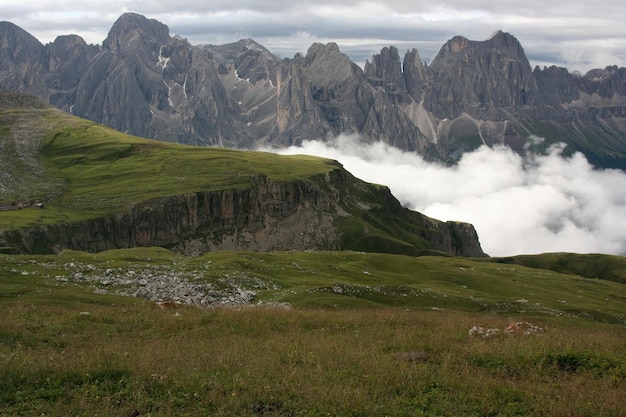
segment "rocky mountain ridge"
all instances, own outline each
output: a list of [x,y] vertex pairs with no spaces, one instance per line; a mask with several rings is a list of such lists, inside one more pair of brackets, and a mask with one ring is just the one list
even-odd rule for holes
[[[119,248],[161,246],[182,254],[195,255],[213,251],[256,251],[357,250],[406,254],[411,256],[442,254],[457,256],[484,257],[476,231],[471,224],[451,221],[442,222],[403,208],[386,187],[382,191],[387,205],[382,220],[391,223],[403,223],[406,235],[412,235],[413,244],[402,240],[401,236],[391,239],[368,234],[367,228],[354,234],[341,233],[337,225],[337,219],[349,215],[342,209],[343,201],[306,182],[292,183],[278,183],[261,180],[248,189],[184,194],[150,200],[113,215],[77,222],[67,222],[0,231],[0,247],[9,247],[19,253],[54,253],[67,249],[96,252]],[[345,192],[346,184],[336,192]],[[423,246],[415,245],[414,241],[421,241]],[[344,174],[339,171],[332,176]]]
[[292,59],[280,59],[249,38],[228,45],[192,45],[180,36],[171,36],[166,24],[132,13],[123,14],[115,23],[101,46],[88,45],[77,35],[61,36],[46,46],[10,22],[0,22],[0,88],[37,95],[58,108],[127,133],[169,142],[242,148],[297,145],[304,140],[325,140],[343,133],[357,133],[367,141],[382,141],[403,150],[418,152],[431,159],[452,160],[481,145],[505,144],[522,153],[530,146],[529,137],[544,137],[544,148],[555,142],[565,142],[570,152],[581,151],[598,167],[626,168],[626,69],[614,67],[593,70],[582,76],[557,67],[532,69],[517,38],[499,30],[487,41],[473,41],[457,35],[448,41],[429,65],[423,63],[417,50],[408,50],[402,59],[396,47],[384,48],[360,69],[333,43],[312,45],[305,55],[298,54]]

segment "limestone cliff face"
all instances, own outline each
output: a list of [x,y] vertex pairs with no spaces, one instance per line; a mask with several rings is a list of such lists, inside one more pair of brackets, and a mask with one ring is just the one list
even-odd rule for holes
[[[180,253],[192,255],[215,250],[260,251],[315,250],[362,250],[364,246],[375,251],[415,255],[433,253],[478,257],[485,256],[472,225],[438,221],[402,208],[387,189],[382,189],[387,201],[383,209],[391,226],[399,216],[404,216],[402,227],[412,224],[412,229],[401,232],[422,243],[418,246],[397,243],[406,236],[389,239],[368,236],[368,232],[353,234],[346,238],[339,224],[354,216],[343,209],[349,204],[367,207],[367,203],[349,192],[348,181],[357,181],[342,169],[336,169],[312,181],[290,182],[275,182],[263,177],[254,178],[249,188],[186,194],[157,199],[138,204],[125,212],[85,222],[31,227],[0,233],[0,246],[9,246],[22,253],[47,253],[70,249],[97,252],[110,249],[144,246],[162,246]],[[372,207],[362,215],[365,219],[379,211],[381,207]]]
[[481,42],[471,41],[462,37],[455,37],[446,43],[430,65],[433,79],[432,87],[428,91],[424,100],[426,108],[439,118],[457,118],[464,112],[479,120],[503,120],[515,114],[518,107],[534,104],[537,89],[530,65],[520,44],[512,35],[499,31],[491,39]]
[[[372,57],[372,62],[366,61],[364,69],[364,73],[372,85],[382,87],[389,95],[393,104],[401,104],[409,101],[406,79],[405,79],[400,62],[400,57],[397,48],[392,46],[383,48],[379,54]],[[412,69],[414,66],[408,66]]]
[[281,66],[277,74],[276,95],[276,123],[270,134],[272,145],[282,146],[300,145],[303,140],[309,140],[313,138],[324,138],[333,133],[331,125],[325,116],[323,108],[318,106],[314,97],[315,92],[310,89],[306,77],[299,66],[292,64]]
[[47,99],[48,94],[44,78],[47,71],[45,47],[35,38],[26,31],[9,22],[0,22],[0,89],[6,89],[34,95]]
[[90,61],[99,51],[99,47],[92,45],[88,45],[81,37],[74,35],[67,36],[59,36],[50,44],[46,46],[48,73],[45,79],[46,86],[50,92],[49,100],[52,105],[58,108],[69,110],[75,103],[74,91],[79,84],[83,75],[86,71]]

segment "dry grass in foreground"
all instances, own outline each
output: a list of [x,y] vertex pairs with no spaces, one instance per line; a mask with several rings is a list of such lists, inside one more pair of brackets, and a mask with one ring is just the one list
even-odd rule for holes
[[111,306],[82,304],[71,306],[26,305],[18,302],[0,305],[0,415],[196,416],[384,416],[626,416],[622,395],[626,390],[626,330],[622,326],[593,323],[579,319],[529,318],[540,330],[529,335],[500,332],[491,337],[471,336],[467,332],[474,326],[504,329],[511,321],[525,318],[442,311],[411,312],[393,308],[341,310],[318,309],[286,310],[266,308],[201,310],[193,308],[161,310],[150,303],[135,300]]

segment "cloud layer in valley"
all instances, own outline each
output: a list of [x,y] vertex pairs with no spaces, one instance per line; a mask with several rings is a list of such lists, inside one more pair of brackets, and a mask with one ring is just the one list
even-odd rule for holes
[[504,147],[489,148],[485,146],[464,155],[457,165],[452,167],[426,162],[418,154],[406,153],[381,143],[363,144],[354,136],[341,136],[335,140],[326,143],[317,141],[305,142],[302,147],[292,147],[279,152],[287,154],[313,154],[338,160],[354,175],[367,181],[387,185],[404,206],[442,220],[456,220],[470,222],[476,227],[484,251],[492,256],[554,252],[603,253],[626,255],[626,173],[618,170],[595,170],[580,153],[564,158],[560,146],[553,146],[547,155],[530,155],[524,158]]
[[78,34],[91,43],[100,44],[116,19],[124,12],[133,11],[161,21],[169,26],[172,33],[185,37],[193,44],[222,44],[249,37],[262,44],[279,57],[291,57],[298,52],[304,53],[313,42],[334,42],[359,65],[386,46],[393,45],[402,51],[417,47],[422,58],[429,63],[444,43],[457,34],[473,40],[485,40],[498,29],[509,32],[520,40],[532,65],[556,65],[583,72],[591,68],[603,68],[608,65],[626,66],[626,51],[624,47],[626,36],[626,3],[613,0],[597,0],[593,2],[578,0],[513,0],[506,2],[446,0],[437,1],[373,0],[320,0],[315,2],[299,0],[280,0],[260,2],[247,0],[237,1],[213,0],[200,2],[194,1],[93,0],[88,2],[73,0],[2,0],[2,19],[13,22],[45,43],[53,41],[57,35]]

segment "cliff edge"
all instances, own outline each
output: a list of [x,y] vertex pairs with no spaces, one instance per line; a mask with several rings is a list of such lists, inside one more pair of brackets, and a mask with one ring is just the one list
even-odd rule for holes
[[[0,204],[4,209],[0,225],[0,246],[22,253],[53,253],[68,249],[96,252],[116,248],[143,246],[162,246],[187,255],[219,250],[283,251],[288,250],[353,250],[414,255],[437,254],[479,257],[484,256],[475,230],[470,224],[439,221],[403,208],[387,188],[366,183],[354,177],[335,161],[309,156],[282,156],[269,153],[177,145],[133,137],[54,109],[55,108],[0,109],[0,119],[7,128],[0,132],[0,145],[8,149],[19,143],[19,151],[5,153],[3,163],[11,171],[21,170],[19,181],[0,178]],[[38,176],[29,176],[28,172],[40,172]]]

